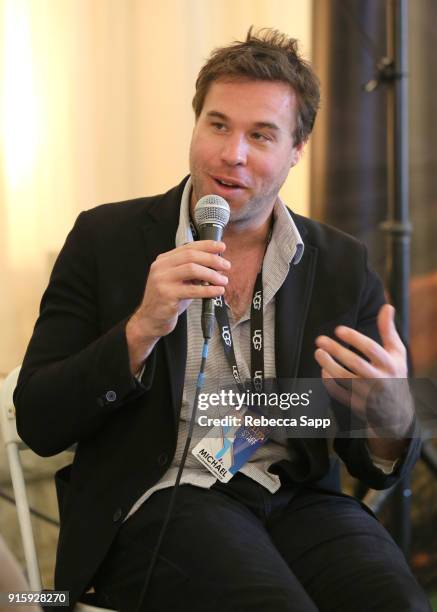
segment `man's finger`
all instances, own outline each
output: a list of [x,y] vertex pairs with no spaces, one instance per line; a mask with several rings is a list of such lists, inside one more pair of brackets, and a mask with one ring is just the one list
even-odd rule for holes
[[394,351],[403,354],[405,353],[405,348],[396,329],[394,317],[395,315],[395,308],[389,304],[384,304],[381,308],[378,314],[377,321],[378,330],[385,349],[390,352]]
[[198,240],[200,241],[190,242],[169,251],[160,254],[157,258],[159,260],[164,259],[170,256],[173,256],[179,252],[183,252],[190,249],[210,253],[215,253],[217,254],[225,252],[226,247],[225,243],[220,241],[206,240]]
[[351,403],[351,394],[349,390],[345,389],[339,385],[337,381],[328,374],[326,370],[322,369],[322,381],[324,385],[330,396],[338,401],[345,406],[350,407]]
[[210,268],[194,263],[186,263],[188,264],[183,264],[165,272],[165,279],[171,282],[186,281],[200,281],[214,285],[227,285],[229,280],[228,277]]
[[[391,367],[391,359],[385,348],[377,342],[354,329],[344,326],[340,326],[335,329],[336,334],[342,341],[360,351],[363,355],[369,359],[373,366],[384,369],[385,370]],[[367,377],[371,378],[374,376],[369,376]]]
[[363,378],[373,378],[377,376],[377,373],[372,365],[354,352],[327,336],[319,336],[316,340],[316,345],[325,351],[349,370],[355,374]]
[[315,357],[321,368],[325,370],[327,374],[334,378],[350,378],[355,377],[355,375],[343,367],[333,359],[329,353],[322,348],[318,348],[315,352]]

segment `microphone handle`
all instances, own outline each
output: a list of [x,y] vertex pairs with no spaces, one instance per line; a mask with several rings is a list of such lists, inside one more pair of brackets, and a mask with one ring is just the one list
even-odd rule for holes
[[218,224],[209,223],[202,225],[199,229],[199,235],[201,240],[210,240],[221,241],[223,233],[223,227]]
[[[215,310],[213,298],[204,298],[202,301],[202,309],[201,322],[203,335],[204,339],[211,339],[213,334],[215,323]],[[222,225],[209,223],[200,227],[199,231],[200,239],[203,240],[210,240],[221,241],[223,233],[223,229]]]
[[202,302],[202,308],[201,323],[203,335],[204,339],[211,339],[213,334],[215,323],[215,309],[214,302],[212,298],[204,298]]

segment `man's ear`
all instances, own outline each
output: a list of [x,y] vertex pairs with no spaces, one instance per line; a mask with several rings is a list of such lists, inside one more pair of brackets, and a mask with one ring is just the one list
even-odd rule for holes
[[290,167],[294,167],[300,160],[304,152],[305,146],[307,142],[308,141],[304,141],[299,144],[293,147],[292,158],[292,162]]

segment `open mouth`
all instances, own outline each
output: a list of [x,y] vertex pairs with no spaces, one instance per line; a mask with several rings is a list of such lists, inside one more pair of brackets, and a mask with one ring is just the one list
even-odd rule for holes
[[235,182],[229,181],[222,179],[214,177],[213,177],[216,184],[225,189],[232,190],[245,189],[242,185]]

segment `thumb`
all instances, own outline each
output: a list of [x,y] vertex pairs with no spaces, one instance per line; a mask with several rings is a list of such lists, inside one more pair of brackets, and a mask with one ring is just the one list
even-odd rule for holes
[[395,310],[393,306],[389,304],[384,304],[379,311],[377,318],[377,323],[378,329],[384,348],[389,351],[399,348],[399,344],[402,344],[396,329],[394,320]]

